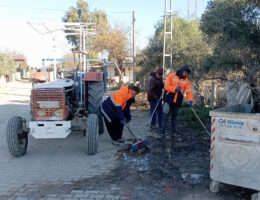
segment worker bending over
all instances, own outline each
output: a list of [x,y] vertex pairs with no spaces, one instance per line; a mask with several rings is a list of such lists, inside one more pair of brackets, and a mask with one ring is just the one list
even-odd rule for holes
[[181,107],[183,99],[183,94],[186,93],[187,100],[189,106],[192,106],[193,98],[190,81],[189,81],[187,77],[190,72],[190,69],[186,66],[184,66],[180,69],[176,71],[178,72],[175,73],[171,73],[166,79],[165,85],[164,89],[165,89],[163,97],[164,104],[163,107],[162,132],[161,133],[160,139],[164,139],[167,126],[167,124],[170,114],[171,116],[171,137],[173,138],[178,136],[176,132],[176,126],[178,109]]
[[140,88],[137,86],[122,86],[120,89],[115,91],[102,103],[101,108],[102,115],[103,115],[107,130],[109,134],[112,139],[112,144],[116,146],[119,146],[120,144],[125,142],[123,138],[122,137],[123,130],[125,122],[129,123],[131,119],[130,107],[131,105],[135,100],[135,96],[140,93]]

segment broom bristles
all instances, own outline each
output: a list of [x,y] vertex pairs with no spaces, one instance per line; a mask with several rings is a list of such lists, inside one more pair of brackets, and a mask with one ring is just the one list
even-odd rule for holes
[[143,148],[148,144],[147,140],[141,140],[143,141],[136,142],[136,143],[132,145],[131,150],[132,151],[136,151]]

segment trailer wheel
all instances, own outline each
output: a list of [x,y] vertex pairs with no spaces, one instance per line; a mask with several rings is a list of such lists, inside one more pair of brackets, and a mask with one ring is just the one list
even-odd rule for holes
[[88,117],[87,137],[88,153],[89,155],[93,155],[97,153],[98,147],[99,129],[99,123],[98,116],[95,114],[90,114]]
[[104,92],[103,83],[103,82],[90,81],[89,83],[88,81],[88,110],[90,114],[97,114],[99,118],[99,132],[100,134],[104,132],[104,130],[103,119],[102,119],[100,107],[103,101]]
[[24,155],[26,153],[28,144],[28,133],[24,133],[23,131],[22,118],[18,116],[14,116],[9,119],[7,127],[7,141],[9,150],[12,156],[16,157],[20,157]]
[[216,194],[217,192],[218,194],[219,190],[220,183],[216,181],[212,180],[210,184],[210,190],[211,192]]
[[258,192],[259,193],[255,193],[251,196],[251,200],[260,200],[260,193]]

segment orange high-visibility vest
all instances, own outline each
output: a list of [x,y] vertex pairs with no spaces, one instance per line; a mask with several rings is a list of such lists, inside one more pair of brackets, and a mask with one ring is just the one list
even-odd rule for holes
[[175,74],[177,73],[172,73],[166,78],[165,87],[164,87],[167,92],[167,94],[172,93],[177,93],[175,94],[173,102],[175,103],[177,100],[178,94],[177,96],[178,91],[174,90],[179,86],[181,87],[181,91],[184,95],[185,92],[188,101],[193,101],[193,96],[192,94],[190,81],[186,78],[181,79]]
[[123,111],[124,107],[125,109],[126,103],[130,98],[132,98],[131,88],[130,90],[128,86],[122,86],[120,89],[113,92],[110,97],[111,100],[115,106],[121,106]]

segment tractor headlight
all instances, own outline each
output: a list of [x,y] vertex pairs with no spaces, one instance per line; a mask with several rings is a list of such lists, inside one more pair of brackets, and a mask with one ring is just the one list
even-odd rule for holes
[[38,110],[37,113],[37,114],[39,117],[43,117],[44,116],[44,112],[42,110]]
[[56,118],[57,117],[61,117],[62,116],[62,112],[60,110],[56,110],[55,113]]

